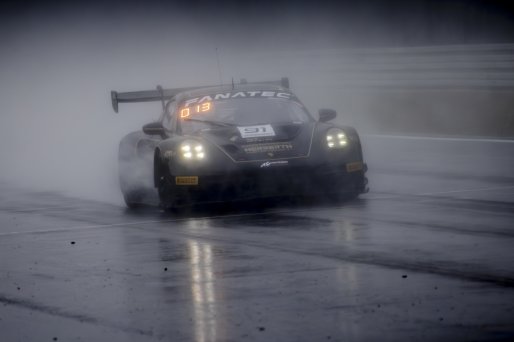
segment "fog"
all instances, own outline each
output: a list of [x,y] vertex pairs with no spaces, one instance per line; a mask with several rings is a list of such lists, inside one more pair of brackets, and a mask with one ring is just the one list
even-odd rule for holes
[[[0,181],[43,191],[59,191],[70,195],[116,203],[122,203],[117,181],[117,150],[120,139],[126,134],[157,118],[160,113],[160,103],[120,104],[120,113],[115,114],[111,107],[109,90],[125,91],[151,89],[160,84],[167,88],[217,84],[221,75],[223,84],[243,77],[250,81],[273,80],[286,76],[290,78],[292,89],[304,102],[314,115],[319,108],[334,108],[339,112],[338,122],[355,126],[360,132],[368,134],[440,134],[509,136],[514,132],[511,112],[513,76],[510,14],[479,2],[466,10],[473,10],[480,28],[485,28],[489,20],[497,20],[490,30],[467,29],[474,23],[468,19],[448,26],[451,20],[436,25],[433,8],[426,17],[422,6],[409,5],[414,14],[408,18],[405,10],[398,12],[373,3],[368,7],[334,6],[308,12],[317,7],[310,5],[298,10],[293,2],[281,2],[274,7],[252,3],[248,7],[231,4],[225,12],[203,1],[166,6],[158,4],[146,8],[142,5],[119,8],[117,1],[106,7],[57,7],[28,10],[13,8],[5,13],[0,41],[2,48],[0,63]],[[507,84],[499,90],[473,83],[489,62],[483,55],[493,56],[496,69],[491,74]],[[443,75],[464,63],[467,69],[456,76],[443,77],[450,84],[433,83],[428,93],[425,81],[438,73]],[[463,121],[459,115],[472,112],[472,120],[465,120],[465,129],[454,123]],[[484,8],[493,14],[476,17]],[[448,96],[447,87],[456,87],[457,91]],[[448,17],[457,10],[452,7],[446,11]],[[401,68],[410,65],[415,69],[407,72]],[[484,110],[489,110],[487,120],[481,117]],[[409,18],[402,26],[396,21]],[[456,113],[453,119],[448,119],[448,113]],[[421,62],[425,69],[417,70]]]

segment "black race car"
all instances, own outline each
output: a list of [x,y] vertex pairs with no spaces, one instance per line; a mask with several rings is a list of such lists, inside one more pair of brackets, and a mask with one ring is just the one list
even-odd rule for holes
[[230,201],[281,196],[329,196],[335,199],[355,197],[367,191],[366,166],[364,162],[359,137],[354,127],[338,126],[329,122],[337,116],[335,110],[325,109],[319,110],[319,121],[315,120],[296,96],[290,91],[288,78],[276,82],[242,83],[225,86],[167,89],[120,93],[111,91],[113,109],[118,112],[118,103],[127,102],[162,101],[162,113],[159,120],[145,125],[141,131],[130,133],[122,139],[119,148],[119,165],[121,190],[128,207],[135,207],[142,203],[144,197],[156,188],[162,208],[171,209],[198,203]]

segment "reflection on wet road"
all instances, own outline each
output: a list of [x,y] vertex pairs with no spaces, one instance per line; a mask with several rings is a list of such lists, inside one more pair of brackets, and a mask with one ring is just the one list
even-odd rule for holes
[[251,203],[195,209],[193,213],[181,215],[166,214],[153,207],[133,213],[118,205],[20,189],[6,184],[0,184],[0,341],[54,340],[150,341],[154,340],[193,341],[259,341],[436,340],[514,340],[514,144],[509,142],[437,141],[389,139],[368,136],[365,147],[370,167],[371,192],[347,203]]
[[213,267],[212,246],[207,243],[201,243],[191,239],[188,243],[189,250],[191,257],[191,290],[193,299],[195,332],[196,341],[204,342],[205,341],[217,341],[216,328],[217,328],[216,319],[217,315],[216,310],[216,300],[214,294],[214,286],[215,280],[213,272]]

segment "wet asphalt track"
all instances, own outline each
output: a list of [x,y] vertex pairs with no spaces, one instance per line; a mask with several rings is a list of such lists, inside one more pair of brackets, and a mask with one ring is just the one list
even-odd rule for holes
[[195,213],[177,216],[151,208],[132,213],[121,206],[20,189],[10,184],[0,183],[0,341],[355,341],[457,341],[514,340],[514,142],[364,137],[366,158],[370,167],[369,177],[372,191],[357,200],[341,204],[321,203],[277,204],[247,203],[238,207],[198,208]]

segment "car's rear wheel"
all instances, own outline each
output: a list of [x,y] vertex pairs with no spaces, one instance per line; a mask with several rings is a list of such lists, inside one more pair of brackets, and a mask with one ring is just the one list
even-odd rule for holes
[[128,208],[133,209],[139,208],[144,205],[142,201],[143,197],[141,193],[142,192],[134,191],[126,191],[128,192],[123,192],[123,196],[125,203]]

